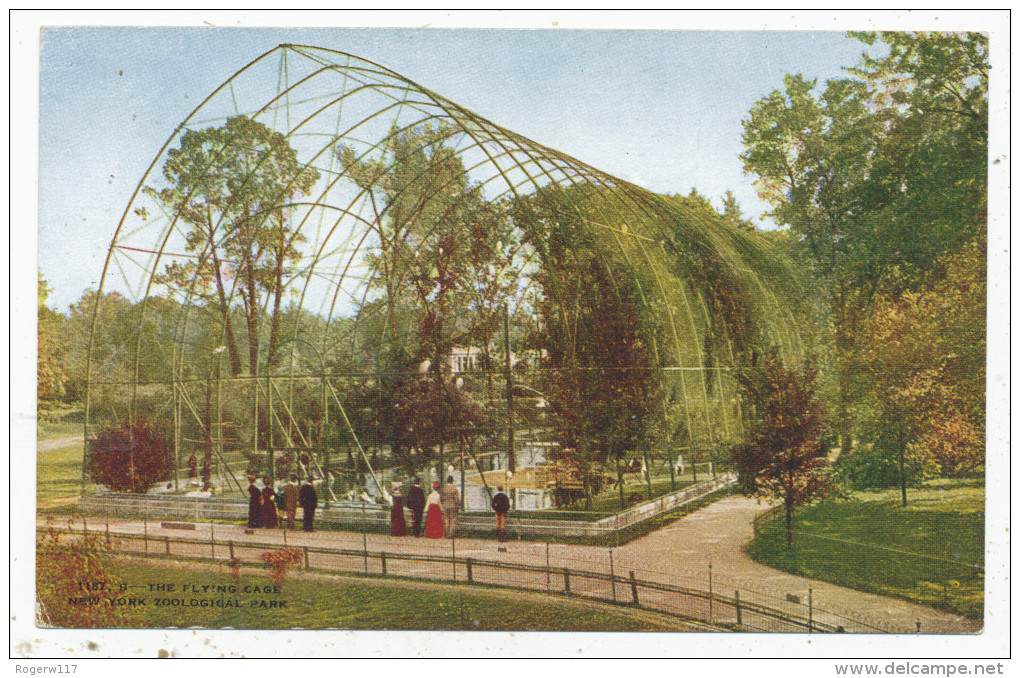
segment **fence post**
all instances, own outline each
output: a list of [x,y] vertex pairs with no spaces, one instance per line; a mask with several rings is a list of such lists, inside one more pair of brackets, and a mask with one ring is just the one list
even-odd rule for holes
[[809,587],[808,605],[809,609],[808,620],[808,633],[813,633],[813,590]]
[[381,551],[381,562],[382,576],[386,576],[387,572],[386,557],[386,553]]
[[82,517],[83,523],[83,538],[87,538],[87,520],[85,515],[83,513]]
[[210,523],[210,534],[211,556],[215,560],[215,544],[214,527],[214,523]]
[[740,594],[739,590],[735,590],[734,596],[735,600],[736,622],[738,626],[742,625],[742,612],[740,602]]
[[466,560],[467,572],[467,584],[473,584],[472,565],[472,558],[468,557]]
[[919,618],[916,622],[916,631],[917,633],[921,633],[921,622]]
[[105,531],[106,539],[106,544],[109,549],[111,546],[111,542],[109,528],[109,522],[107,518],[106,523]]
[[551,589],[551,572],[549,544],[547,541],[546,546],[546,562],[547,584],[547,594]]
[[712,564],[710,560],[708,568],[709,570],[708,576],[709,592],[709,622],[711,623],[713,620],[713,609],[714,597],[713,592],[712,569]]
[[611,573],[611,578],[612,594],[614,603],[617,602],[616,584],[615,577],[615,571],[613,561],[613,549],[610,547],[609,552],[610,567]]
[[167,556],[171,555],[170,554],[170,541],[168,536],[164,537],[165,545],[165,551]]
[[569,569],[566,567],[563,568],[564,580],[564,591],[566,594],[570,594],[569,575]]
[[457,580],[456,564],[456,560],[455,539],[451,537],[451,542],[452,556],[451,558],[453,574],[453,581],[456,582]]
[[147,522],[147,509],[146,513],[143,519],[143,536],[144,552],[148,555],[148,545]]
[[233,560],[235,556],[234,553],[234,543],[231,539],[228,543],[230,559]]
[[639,606],[638,590],[637,586],[637,582],[634,571],[630,571],[630,580],[632,593],[633,603],[635,606]]
[[304,569],[306,570],[310,569],[308,547],[309,546],[305,545],[301,548],[303,549],[304,563]]

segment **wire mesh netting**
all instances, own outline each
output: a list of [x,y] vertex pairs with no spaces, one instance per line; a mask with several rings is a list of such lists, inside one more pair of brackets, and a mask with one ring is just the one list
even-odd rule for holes
[[[173,489],[189,482],[243,495],[249,472],[277,479],[297,470],[327,478],[331,498],[367,492],[377,497],[391,480],[408,478],[432,465],[434,477],[470,473],[488,490],[487,472],[516,470],[519,454],[534,466],[562,463],[554,482],[568,501],[577,487],[601,489],[635,470],[662,483],[685,471],[702,474],[743,431],[744,413],[732,373],[755,363],[761,346],[772,345],[793,362],[802,359],[819,310],[765,236],[730,224],[701,198],[655,195],[497,125],[394,72],[351,55],[315,47],[281,45],[234,74],[177,127],[140,181],[117,226],[102,276],[91,326],[86,417],[87,434],[142,417],[160,427],[173,451]],[[131,340],[117,344],[109,335],[126,316]]]

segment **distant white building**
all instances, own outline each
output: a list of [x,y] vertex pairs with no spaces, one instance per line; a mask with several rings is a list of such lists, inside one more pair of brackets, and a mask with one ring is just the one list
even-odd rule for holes
[[475,347],[453,347],[449,356],[449,365],[452,373],[457,373],[474,371],[480,367],[482,349]]

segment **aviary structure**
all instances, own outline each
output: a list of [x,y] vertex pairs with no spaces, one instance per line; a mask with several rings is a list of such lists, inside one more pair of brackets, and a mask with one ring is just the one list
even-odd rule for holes
[[[341,52],[283,44],[244,67],[206,98],[173,132],[140,181],[117,226],[102,275],[90,342],[86,437],[110,425],[145,419],[164,429],[180,469],[200,458],[204,477],[239,492],[245,471],[275,475],[300,465],[343,478],[337,491],[373,484],[379,463],[402,465],[411,473],[434,461],[519,447],[526,440],[556,441],[567,460],[589,468],[614,456],[719,449],[740,437],[744,418],[732,371],[752,367],[760,347],[770,343],[795,362],[805,354],[811,305],[782,260],[771,254],[765,236],[725,220],[697,199],[655,195],[495,124],[384,67]],[[130,357],[116,366],[101,343],[110,300],[126,297],[138,324]]]

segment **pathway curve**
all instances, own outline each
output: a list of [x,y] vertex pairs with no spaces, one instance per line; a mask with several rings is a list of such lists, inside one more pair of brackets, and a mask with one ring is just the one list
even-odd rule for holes
[[[751,520],[766,507],[751,499],[731,495],[624,546],[613,548],[518,541],[506,544],[502,552],[495,541],[478,539],[434,540],[352,532],[319,531],[249,530],[235,524],[197,523],[194,530],[167,529],[157,523],[131,519],[86,517],[88,532],[110,530],[111,534],[147,535],[154,540],[185,538],[235,542],[239,549],[244,542],[385,552],[394,556],[404,555],[472,558],[479,561],[567,568],[626,577],[633,571],[637,579],[682,586],[732,597],[737,588],[743,601],[785,610],[806,618],[809,594],[815,619],[842,626],[841,615],[866,622],[876,629],[914,630],[919,622],[922,633],[975,633],[981,631],[981,622],[906,601],[866,593],[781,572],[753,561],[742,549],[752,536]],[[447,577],[449,573],[436,573],[437,563],[391,559],[388,573],[421,577]],[[358,571],[363,568],[361,555],[329,558],[316,555],[312,566]],[[571,577],[572,591],[610,597],[608,583]],[[475,566],[474,581],[507,584],[508,571],[490,567]],[[558,574],[550,585],[548,575],[535,573],[527,587],[562,590],[563,580]],[[188,553],[226,559],[223,547],[195,544]],[[691,616],[727,621],[719,604],[715,610],[691,610]],[[57,516],[52,519],[54,526],[82,529],[82,519]],[[613,599],[626,600],[630,593],[618,584],[611,593]],[[364,563],[365,571],[379,570],[379,560]],[[49,524],[46,515],[39,515],[38,526]],[[150,542],[153,554],[161,550],[161,544]],[[256,559],[258,554],[250,548],[245,559]],[[848,629],[860,628],[854,623],[845,623]],[[467,578],[461,565],[459,578]]]

